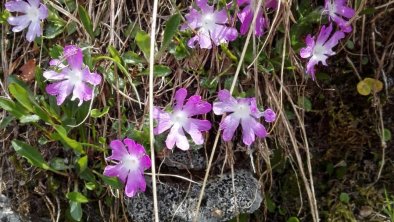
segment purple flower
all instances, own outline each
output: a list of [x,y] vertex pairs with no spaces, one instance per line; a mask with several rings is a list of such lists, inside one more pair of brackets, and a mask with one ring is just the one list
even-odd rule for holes
[[47,7],[38,0],[30,0],[26,1],[16,0],[12,0],[14,1],[9,1],[5,3],[5,7],[8,11],[13,12],[24,13],[19,16],[13,16],[9,17],[7,21],[8,21],[10,25],[14,26],[12,29],[13,32],[19,32],[28,27],[28,30],[26,36],[27,40],[30,42],[34,41],[35,38],[42,35],[42,31],[40,21],[48,17],[48,11]]
[[116,165],[109,165],[105,167],[103,175],[111,177],[118,177],[122,182],[126,184],[125,189],[125,194],[129,197],[133,197],[138,191],[144,192],[146,188],[146,183],[143,174],[145,170],[151,168],[151,161],[149,157],[146,153],[144,147],[133,140],[128,138],[127,138],[122,141],[120,140],[115,140],[110,143],[110,147],[112,150],[112,155],[107,158],[107,160],[112,160],[116,161]]
[[278,5],[278,0],[266,0],[265,2],[265,6],[266,8],[277,9]]
[[72,93],[73,94],[71,100],[79,99],[79,106],[85,101],[91,100],[93,95],[93,91],[89,84],[96,86],[101,83],[101,77],[99,74],[90,72],[89,68],[84,66],[83,61],[83,55],[81,49],[78,47],[73,45],[69,45],[64,47],[64,59],[67,59],[68,66],[64,65],[61,60],[55,59],[51,60],[49,64],[57,68],[60,72],[52,70],[45,71],[43,75],[46,79],[57,82],[50,84],[46,87],[47,93],[54,96],[57,96],[57,104],[60,105],[64,102],[65,98]]
[[191,8],[189,13],[185,16],[187,21],[187,24],[182,25],[181,30],[191,29],[196,31],[197,34],[189,40],[187,44],[190,48],[194,48],[197,43],[203,48],[210,49],[212,46],[212,40],[215,45],[218,45],[232,41],[236,39],[238,34],[236,28],[227,27],[226,25],[228,21],[227,14],[225,9],[218,11],[214,11],[214,7],[207,4],[207,0],[196,0],[196,4],[201,10],[201,11]]
[[339,40],[345,37],[345,34],[341,31],[335,31],[333,35],[329,38],[332,32],[332,23],[327,27],[323,25],[321,29],[316,41],[316,43],[314,39],[310,34],[306,37],[306,41],[307,47],[300,49],[300,56],[303,58],[310,58],[307,64],[307,68],[306,73],[310,74],[313,80],[315,79],[315,65],[320,62],[327,67],[326,59],[330,56],[334,55],[336,53],[331,49],[339,43]]
[[193,118],[192,117],[196,115],[206,114],[211,111],[212,107],[208,102],[202,101],[200,96],[196,95],[191,96],[184,105],[184,102],[187,95],[187,91],[184,87],[176,91],[175,96],[176,103],[172,113],[168,113],[161,110],[156,107],[155,106],[153,116],[157,121],[157,126],[154,130],[155,135],[160,134],[171,128],[166,140],[166,145],[168,149],[172,149],[174,145],[183,150],[189,150],[189,143],[184,133],[184,129],[190,135],[195,144],[200,145],[205,141],[201,132],[203,131],[208,131],[211,127],[210,121]]
[[240,123],[242,127],[243,141],[248,147],[253,143],[255,139],[255,135],[261,138],[267,137],[267,132],[264,126],[255,119],[257,119],[263,116],[266,122],[272,122],[276,119],[276,115],[270,108],[263,112],[260,112],[257,107],[255,98],[240,98],[236,99],[232,96],[228,90],[220,90],[218,96],[219,102],[213,102],[213,110],[216,115],[222,115],[226,113],[229,113],[220,124],[220,129],[223,129],[223,141],[229,141],[233,138],[234,134]]
[[[237,0],[238,7],[239,6],[246,5],[237,15],[241,23],[240,32],[241,35],[245,35],[248,31],[251,25],[256,8],[257,0]],[[267,27],[266,21],[264,16],[263,14],[263,10],[261,7],[258,11],[258,14],[256,19],[255,28],[255,35],[259,37],[263,35],[264,31]],[[271,4],[273,3],[267,2]]]
[[355,13],[354,9],[351,8],[346,6],[346,0],[325,0],[325,7],[324,11],[329,15],[330,20],[332,20],[340,27],[343,32],[347,33],[352,31],[352,27],[346,22],[348,22],[345,18],[349,19],[353,17]]

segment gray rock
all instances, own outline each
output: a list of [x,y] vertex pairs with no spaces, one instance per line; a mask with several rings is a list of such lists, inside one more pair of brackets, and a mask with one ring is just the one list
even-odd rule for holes
[[176,149],[174,149],[174,150],[168,157],[164,159],[164,164],[170,167],[174,167],[180,169],[202,170],[206,168],[206,165],[205,156],[203,156],[199,150],[193,150],[191,149],[187,152]]
[[[220,178],[213,179],[208,182],[205,191],[205,195],[201,204],[199,222],[208,222],[227,221],[233,218],[240,213],[252,213],[259,208],[262,201],[262,198],[258,182],[249,171],[242,170],[234,172],[234,179],[236,194],[233,193],[232,179],[231,174],[225,174]],[[181,188],[175,184],[158,184],[157,188],[160,220],[163,221],[180,221],[178,222],[192,221],[195,215],[195,211],[201,187],[200,185],[193,184],[188,189]],[[153,215],[153,206],[151,189],[149,187],[145,193],[141,193],[135,197],[126,199],[129,215],[136,221],[152,221]]]
[[3,222],[22,222],[22,220],[19,214],[18,214],[13,211],[12,211],[10,203],[8,198],[2,194],[0,194],[0,221]]

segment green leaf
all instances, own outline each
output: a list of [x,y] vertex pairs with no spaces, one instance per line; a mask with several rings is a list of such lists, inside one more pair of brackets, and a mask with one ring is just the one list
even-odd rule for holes
[[67,132],[66,131],[63,127],[59,125],[55,125],[54,127],[56,131],[56,133],[54,133],[51,135],[52,139],[63,142],[64,143],[71,148],[79,153],[85,153],[83,149],[81,144],[75,140],[72,139],[67,136]]
[[166,27],[165,27],[163,40],[160,51],[162,52],[167,49],[177,31],[178,30],[181,19],[181,16],[178,14],[174,14],[166,23]]
[[54,158],[50,160],[50,165],[53,169],[58,170],[65,170],[70,168],[71,167],[65,164],[65,159],[61,158]]
[[71,200],[69,204],[70,208],[70,214],[73,219],[77,221],[80,221],[82,218],[82,208],[80,203],[72,201]]
[[0,130],[4,129],[16,118],[13,116],[5,116],[0,123]]
[[27,90],[18,84],[16,83],[11,83],[9,86],[9,90],[12,96],[15,97],[16,100],[25,107],[28,111],[33,112],[33,105],[29,97],[29,94]]
[[124,53],[122,57],[125,64],[139,64],[145,62],[145,60],[139,56],[139,55],[134,52],[130,51],[129,51],[125,53]]
[[343,191],[340,195],[340,201],[344,203],[349,203],[350,199],[349,195],[347,193],[343,193]]
[[122,58],[121,58],[119,53],[113,46],[109,46],[108,49],[109,52],[111,56],[117,63],[121,63],[122,62]]
[[92,182],[89,182],[85,183],[85,185],[86,189],[90,190],[94,190],[96,188],[96,184]]
[[92,109],[90,115],[92,116],[90,117],[96,118],[100,118],[102,117],[109,112],[110,107],[109,106],[105,106],[102,110],[102,111],[97,110],[99,109]]
[[[171,74],[172,70],[167,66],[161,65],[156,65],[155,64],[154,69],[153,75],[157,77],[163,77],[168,75]],[[142,72],[141,71],[140,75],[149,75],[149,69],[150,68],[146,69]]]
[[70,192],[66,194],[66,198],[72,201],[72,202],[83,203],[87,203],[89,202],[88,198],[84,196],[84,195],[79,192]]
[[286,221],[289,222],[300,222],[298,218],[296,217],[291,217]]
[[6,23],[9,16],[10,16],[10,12],[6,10],[5,10],[1,12],[0,15],[0,24],[2,24]]
[[311,101],[307,98],[303,96],[299,96],[301,97],[298,97],[298,101],[297,102],[299,106],[303,108],[306,112],[308,112],[312,110],[312,105]]
[[63,52],[63,47],[57,44],[53,46],[54,47],[49,48],[49,54],[51,57],[52,58],[60,58]]
[[12,140],[12,145],[15,151],[20,155],[28,160],[28,162],[34,166],[41,168],[45,170],[49,170],[51,168],[50,167],[44,159],[41,154],[37,149],[33,147],[28,144],[18,140]]
[[105,184],[109,185],[114,188],[117,189],[121,189],[122,187],[123,186],[121,181],[116,177],[109,177],[101,175],[99,175],[104,182]]
[[94,36],[93,26],[90,18],[87,11],[86,10],[83,6],[79,4],[78,7],[78,13],[82,23],[85,29],[92,39],[96,36]]
[[19,118],[25,114],[26,114],[26,109],[19,104],[17,104],[11,100],[4,98],[0,97],[0,108],[1,108],[11,113],[11,114],[17,118]]
[[386,142],[390,141],[392,137],[391,133],[389,129],[385,128],[383,132],[383,140]]
[[137,45],[139,48],[143,53],[146,59],[149,60],[150,52],[150,36],[148,34],[143,31],[138,31],[135,38]]
[[21,123],[25,123],[38,122],[40,119],[40,117],[36,115],[24,115],[20,117],[20,121]]
[[85,171],[88,165],[88,159],[87,155],[84,156],[78,159],[77,164],[79,173],[81,173]]

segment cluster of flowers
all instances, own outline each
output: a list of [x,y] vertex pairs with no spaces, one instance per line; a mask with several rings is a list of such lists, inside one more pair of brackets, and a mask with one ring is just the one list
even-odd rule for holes
[[[173,149],[174,145],[183,150],[188,150],[190,146],[184,132],[185,130],[190,136],[194,143],[200,145],[204,143],[203,132],[209,131],[212,123],[208,120],[198,119],[194,116],[206,114],[212,110],[217,115],[227,115],[220,124],[220,129],[224,131],[222,137],[224,141],[231,141],[240,123],[242,127],[243,142],[249,147],[255,140],[256,136],[262,138],[267,136],[267,129],[257,120],[262,117],[269,123],[275,121],[276,115],[270,108],[262,112],[258,109],[255,98],[233,98],[228,90],[219,90],[218,97],[219,101],[213,103],[213,106],[196,95],[191,96],[185,103],[188,91],[184,88],[180,88],[175,95],[175,105],[171,113],[166,112],[155,106],[153,115],[157,122],[157,126],[154,130],[155,135],[160,134],[170,129],[169,133],[165,142],[168,149]],[[66,45],[60,59],[52,59],[48,64],[53,68],[44,72],[43,76],[51,82],[46,88],[47,93],[56,97],[57,105],[61,105],[70,94],[72,94],[71,100],[79,99],[78,107],[84,102],[91,100],[94,94],[92,87],[99,85],[103,79],[100,75],[91,71],[83,62],[83,56],[82,49],[74,45]],[[113,154],[106,159],[110,161],[114,161],[115,165],[107,165],[104,170],[104,175],[118,177],[125,185],[125,192],[130,198],[140,191],[145,191],[146,183],[143,175],[145,170],[151,168],[151,160],[147,155],[143,146],[126,137],[123,141],[115,140],[109,144]],[[197,35],[188,41],[188,46],[194,48],[197,42],[201,48],[212,48],[212,42],[216,45],[235,40],[238,34],[237,30],[228,26],[227,13],[225,9],[217,11],[207,4],[207,0],[196,0],[197,6],[202,10],[199,12],[193,8],[186,16],[188,24],[183,26],[183,30],[190,28],[197,30]],[[19,32],[28,27],[26,37],[29,42],[42,35],[41,21],[48,16],[48,8],[38,0],[11,0],[4,5],[8,11],[20,13],[20,16],[12,16],[8,18],[9,24],[13,25],[13,32]],[[242,23],[240,33],[245,34],[248,30],[252,21],[255,8],[255,0],[238,0],[238,5],[243,7],[238,17]],[[256,36],[262,36],[267,25],[262,10],[258,10],[255,32]],[[265,7],[270,8],[277,8],[277,0],[267,0]]]
[[[306,73],[310,75],[314,81],[315,79],[315,66],[320,62],[327,67],[327,63],[326,61],[329,56],[335,55],[335,52],[331,49],[338,44],[341,39],[345,37],[345,33],[348,33],[352,31],[352,27],[351,26],[346,19],[351,19],[355,15],[355,11],[351,8],[346,6],[346,0],[325,0],[325,6],[322,14],[328,14],[330,22],[329,26],[322,26],[319,34],[315,42],[315,37],[312,37],[311,34],[307,35],[306,40],[306,47],[301,49],[300,54],[301,58],[310,58],[307,65]],[[333,25],[332,20],[338,26],[339,30],[333,32]]]

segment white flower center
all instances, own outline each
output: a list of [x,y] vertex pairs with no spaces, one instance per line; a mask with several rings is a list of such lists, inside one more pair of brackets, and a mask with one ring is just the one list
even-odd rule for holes
[[130,155],[125,155],[122,159],[122,163],[125,168],[130,171],[134,171],[139,168],[140,162],[140,160],[136,157],[138,156]]
[[322,60],[324,56],[325,57],[326,48],[322,45],[320,44],[316,44],[313,51],[313,56],[321,60],[321,58]]
[[238,119],[243,119],[249,117],[250,117],[251,112],[250,110],[250,106],[249,108],[248,104],[242,103],[240,103],[235,106],[235,108],[234,113],[233,113],[235,117],[240,118]]
[[336,5],[330,1],[328,3],[328,14],[331,16],[335,16],[336,11],[337,9],[336,10]]
[[213,31],[215,26],[215,22],[214,15],[212,13],[208,13],[208,14],[203,15],[202,20],[202,28],[205,30]]
[[27,8],[26,14],[29,19],[29,20],[34,21],[40,20],[39,19],[39,12],[38,8],[30,6],[28,10]]
[[183,111],[176,111],[172,114],[171,119],[173,123],[177,123],[182,126],[186,123],[188,118],[187,117],[186,113]]
[[82,72],[79,70],[73,70],[73,69],[67,74],[69,74],[69,78],[68,79],[72,85],[76,85],[76,84],[81,82],[82,80]]

